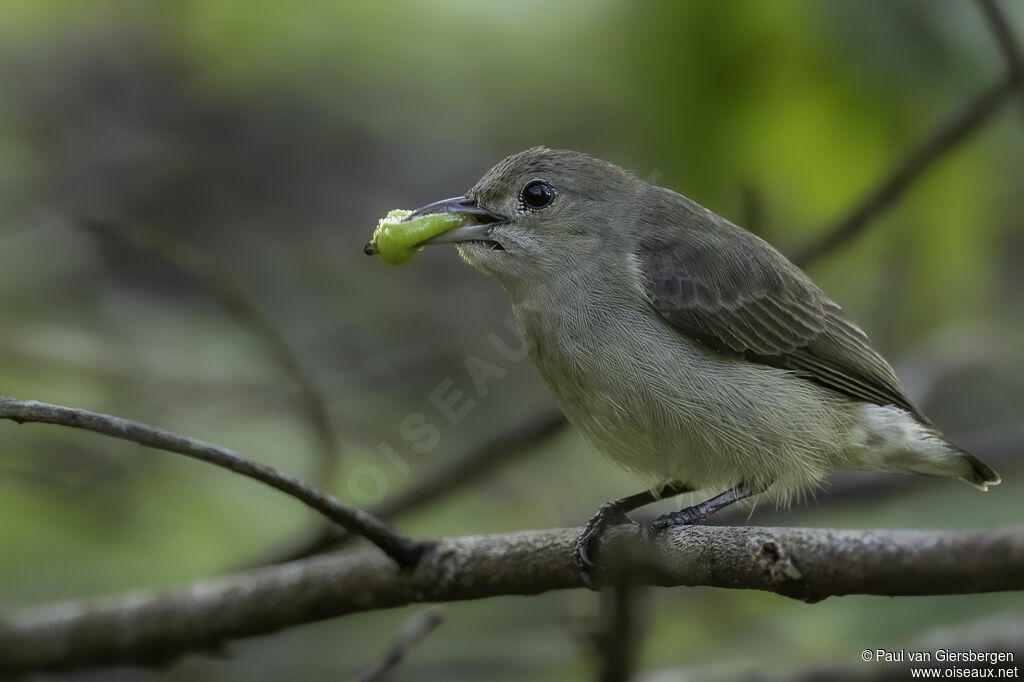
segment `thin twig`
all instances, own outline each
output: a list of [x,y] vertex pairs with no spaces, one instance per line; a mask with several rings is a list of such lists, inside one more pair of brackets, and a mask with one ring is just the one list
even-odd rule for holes
[[819,237],[794,252],[792,261],[804,268],[860,234],[873,219],[905,191],[909,185],[935,161],[980,127],[999,107],[1007,96],[1018,86],[1024,92],[1024,63],[1020,46],[1013,34],[1008,20],[996,0],[978,0],[982,12],[992,31],[1007,62],[1007,75],[1003,80],[984,92],[940,126],[921,144],[916,148],[852,210]]
[[[479,599],[502,595],[529,595],[584,586],[570,556],[580,528],[442,539],[424,553],[414,569],[402,571],[379,552],[362,550],[325,554],[289,564],[271,566],[200,582],[168,591],[142,591],[97,599],[31,607],[0,615],[0,674],[127,663],[165,663],[184,653],[210,649],[233,639],[266,634],[294,626],[347,614],[408,605]],[[636,556],[640,564],[636,580],[660,586],[704,586],[768,591],[811,602],[835,595],[860,594],[896,596],[976,593],[1024,589],[1024,526],[978,531],[839,530],[827,529],[694,526],[669,529],[645,545],[635,527],[620,527],[609,533],[600,552],[603,557]]]
[[32,422],[58,425],[87,430],[193,458],[221,467],[264,483],[301,501],[352,533],[367,538],[402,566],[414,565],[426,545],[397,533],[381,520],[366,512],[349,506],[303,481],[280,472],[273,468],[250,460],[230,450],[138,422],[98,413],[33,401],[23,401],[0,396],[0,419],[8,419],[20,423]]
[[396,667],[416,644],[428,635],[442,623],[443,619],[438,608],[432,607],[414,613],[404,624],[399,632],[374,664],[364,673],[358,677],[359,682],[381,682],[387,678],[388,673]]
[[635,584],[629,570],[622,570],[615,575],[609,589],[603,590],[600,596],[601,611],[598,625],[599,629],[594,638],[599,657],[600,665],[597,676],[598,682],[627,682],[631,679],[635,664],[636,652],[641,628],[638,615],[637,593],[642,587]]
[[1008,77],[986,90],[933,131],[930,136],[914,149],[856,205],[843,217],[804,246],[793,251],[791,261],[804,268],[829,254],[861,234],[869,223],[901,196],[911,184],[937,160],[978,129],[999,107],[1016,86],[1014,78]]
[[314,478],[323,488],[330,485],[339,462],[339,439],[331,420],[326,399],[319,387],[306,370],[302,361],[283,332],[271,317],[264,312],[260,304],[240,281],[194,244],[169,231],[157,229],[142,222],[91,217],[83,220],[82,224],[90,230],[117,240],[147,254],[157,257],[189,276],[209,290],[229,313],[256,333],[266,344],[277,363],[292,379],[298,388],[301,402],[300,411],[310,425],[319,453],[319,470]]
[[[387,499],[368,511],[381,520],[393,520],[412,511],[422,508],[487,475],[499,465],[516,455],[531,452],[536,446],[563,430],[568,423],[558,410],[549,410],[530,418],[525,422],[488,439],[472,452],[413,486]],[[352,539],[352,535],[331,527],[296,547],[263,559],[257,564],[281,563],[340,548]]]
[[1008,76],[1020,86],[1022,94],[1024,92],[1024,51],[1014,33],[1007,15],[997,0],[977,0],[981,10],[987,22],[1006,61]]

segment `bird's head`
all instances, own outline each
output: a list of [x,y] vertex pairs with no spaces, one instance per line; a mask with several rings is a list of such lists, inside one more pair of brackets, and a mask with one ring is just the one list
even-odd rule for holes
[[536,286],[553,281],[569,269],[585,263],[593,264],[624,255],[630,242],[627,217],[634,211],[639,194],[647,185],[618,166],[577,152],[534,147],[505,158],[484,175],[466,195],[428,204],[409,217],[446,212],[463,216],[465,224],[431,239],[424,243],[455,243],[464,260],[477,269],[498,278],[509,289],[525,284]]

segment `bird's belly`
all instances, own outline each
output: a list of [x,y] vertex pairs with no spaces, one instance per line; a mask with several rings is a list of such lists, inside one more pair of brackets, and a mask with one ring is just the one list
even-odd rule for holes
[[716,471],[714,454],[722,449],[712,436],[716,427],[691,406],[693,396],[660,393],[639,381],[624,380],[624,372],[614,372],[620,379],[612,382],[597,372],[582,369],[569,381],[559,372],[542,372],[554,390],[563,411],[569,420],[597,450],[618,465],[635,473],[652,487],[671,481],[683,481],[696,488],[739,483],[732,472]]
[[637,474],[651,486],[678,480],[695,488],[723,489],[743,482],[774,487],[780,497],[788,497],[816,483],[841,459],[849,429],[845,405],[823,390],[782,370],[721,356],[640,316],[631,321],[629,333],[613,329],[606,339],[595,333],[579,344],[563,333],[555,343],[551,338],[528,338],[535,363],[556,396],[567,417],[596,448],[615,463]]

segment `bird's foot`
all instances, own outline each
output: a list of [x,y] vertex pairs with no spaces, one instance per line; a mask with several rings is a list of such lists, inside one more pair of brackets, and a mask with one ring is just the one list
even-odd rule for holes
[[597,559],[601,538],[608,527],[632,523],[618,502],[610,502],[601,506],[598,511],[587,523],[583,531],[577,540],[573,554],[573,561],[580,573],[581,579],[586,586],[595,590],[594,572],[598,567]]
[[706,521],[709,513],[704,509],[704,505],[697,505],[663,515],[652,520],[641,524],[641,531],[644,541],[650,541],[656,533],[672,527],[680,526],[699,525]]

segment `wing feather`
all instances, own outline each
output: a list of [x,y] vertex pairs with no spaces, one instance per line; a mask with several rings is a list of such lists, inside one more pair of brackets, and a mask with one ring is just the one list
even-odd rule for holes
[[[656,216],[683,215],[682,224],[664,227],[660,233],[641,237],[637,253],[647,294],[657,312],[678,331],[716,351],[789,370],[806,379],[857,400],[903,408],[928,425],[927,419],[911,404],[891,367],[871,345],[867,336],[803,272],[763,240],[671,192],[671,196],[682,203],[680,212],[662,207]],[[717,223],[713,231],[707,228],[709,218]]]

